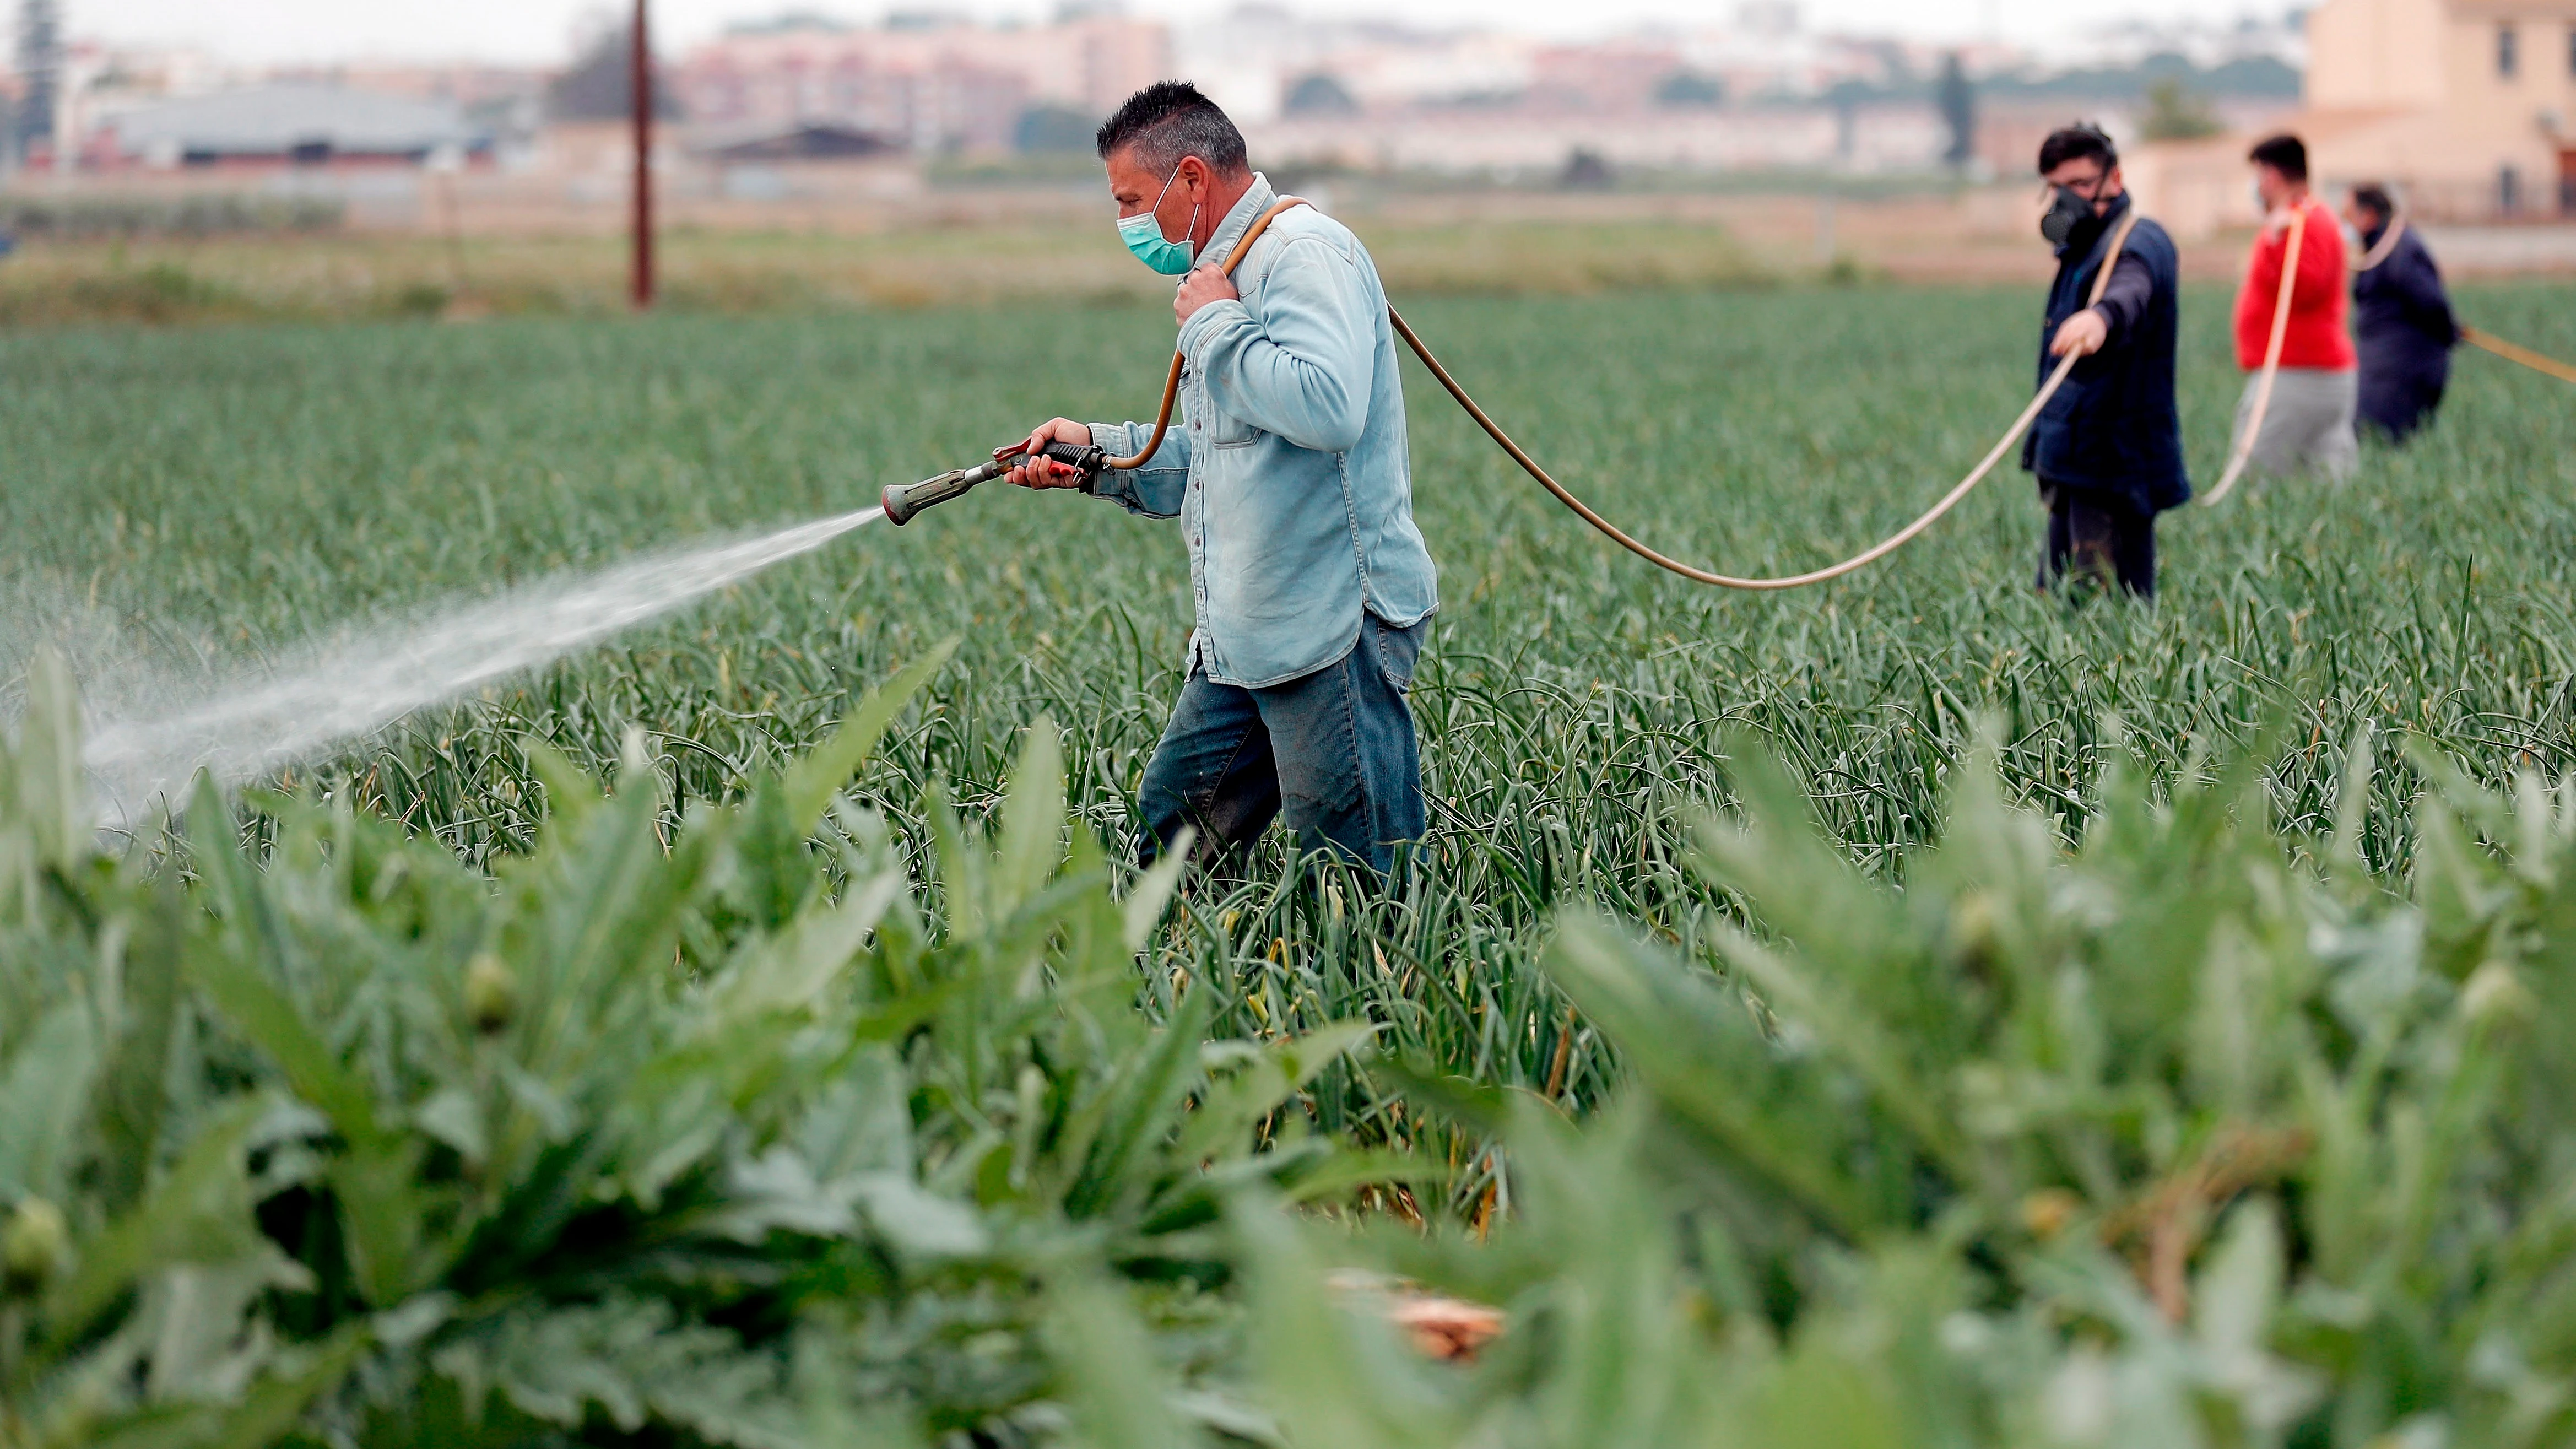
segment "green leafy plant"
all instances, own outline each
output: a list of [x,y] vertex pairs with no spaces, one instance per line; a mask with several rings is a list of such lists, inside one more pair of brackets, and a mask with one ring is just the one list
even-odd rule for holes
[[[1061,1361],[1044,1334],[1059,1293],[1169,1355],[1174,1389],[1204,1376],[1226,1331],[1231,1256],[1208,1230],[1229,1185],[1322,1196],[1400,1169],[1280,1127],[1317,1069],[1370,1034],[1357,1025],[1275,1043],[1206,1042],[1204,992],[1159,1027],[1138,1012],[1137,956],[1177,877],[1148,874],[1119,899],[1098,843],[1066,825],[1054,732],[1032,730],[990,839],[941,809],[935,892],[918,892],[882,823],[840,794],[944,649],[871,695],[819,749],[726,807],[700,802],[672,830],[655,770],[633,749],[614,793],[541,755],[549,813],[536,849],[487,880],[391,824],[290,797],[256,802],[256,857],[210,790],[192,804],[184,860],[97,854],[78,771],[76,715],[58,665],[42,666],[0,804],[0,1256],[0,1444],[259,1444],[297,1435],[374,1445],[536,1442],[571,1432],[751,1446],[839,1442],[837,1424],[1015,1442],[1060,1421]],[[1217,1418],[1251,1412],[1202,1384],[1186,1402]]]
[[[2576,415],[2556,404],[2558,383],[2464,358],[2441,427],[2368,459],[2364,487],[2263,493],[2242,507],[2169,515],[2156,609],[2065,608],[2028,590],[2028,491],[1986,490],[1870,575],[1836,587],[1758,599],[1695,589],[1628,561],[1521,478],[1416,375],[1411,423],[1420,522],[1443,569],[1443,611],[1410,700],[1423,731],[1433,829],[1404,892],[1365,899],[1291,861],[1274,844],[1236,873],[1197,881],[1155,925],[1143,969],[1146,1022],[1112,1021],[1101,1040],[1205,1010],[1194,1099],[1269,1062],[1292,1080],[1314,1065],[1263,1040],[1365,1019],[1431,1083],[1348,1057],[1325,1063],[1253,1139],[1294,1158],[1315,1139],[1412,1148],[1453,1169],[1443,1191],[1380,1199],[1436,1222],[1447,1208],[1491,1229],[1474,1253],[1368,1251],[1515,1313],[1478,1373],[1494,1376],[1470,1407],[1518,1414],[1522,1381],[1562,1383],[1539,1327],[1553,1298],[1605,1302],[1641,1268],[1678,1263],[1655,1320],[1686,1336],[1625,1359],[1606,1346],[1587,1360],[1702,1393],[1785,1354],[1800,1374],[1873,1363],[1873,1334],[1977,1347],[1959,1401],[2027,1441],[2060,1435],[2030,1395],[2069,1363],[2068,1402],[2156,1324],[2187,1341],[2220,1246],[2240,1241],[2232,1214],[2269,1195],[2285,1306],[2319,1300],[2330,1238],[2339,1264],[2369,1258],[2387,1230],[2371,1214],[2418,1222],[2402,1294],[2454,1282],[2462,1213],[2540,1224],[2549,1149],[2490,1152],[2479,1134],[2501,1114],[2545,1124],[2548,1097],[2463,1120],[2434,1109],[2419,1084],[2448,1048],[2433,1024],[2487,957],[2516,961],[2511,979],[2541,997],[2518,769],[2555,778],[2576,753],[2569,499],[2576,499]],[[515,319],[497,327],[268,327],[0,335],[0,424],[15,444],[0,509],[18,565],[0,584],[12,672],[36,636],[60,626],[109,719],[148,718],[150,701],[107,692],[251,666],[370,613],[583,568],[702,533],[847,509],[890,477],[909,477],[999,442],[997,428],[1052,412],[1123,416],[1171,342],[1161,312],[1060,307],[626,321]],[[385,900],[359,899],[360,942],[410,893],[469,901],[476,940],[537,854],[573,848],[550,776],[616,779],[616,811],[652,791],[627,760],[630,731],[664,790],[655,848],[684,843],[691,822],[722,818],[698,891],[662,958],[634,981],[672,992],[706,984],[802,877],[764,904],[713,883],[738,851],[807,851],[836,908],[900,860],[907,882],[849,968],[848,994],[910,916],[926,954],[961,949],[940,839],[996,859],[999,846],[958,822],[995,821],[1024,782],[1031,724],[1060,721],[1068,810],[1080,836],[1116,834],[1178,684],[1188,607],[1170,540],[1069,497],[984,494],[900,533],[872,530],[684,616],[427,714],[277,782],[329,804],[256,801],[246,860],[282,920],[307,922],[332,888],[310,863],[339,845],[301,853],[343,802],[404,882]],[[1410,315],[1588,498],[1676,552],[1750,567],[1800,568],[1858,547],[1912,516],[1936,459],[1975,450],[2027,388],[2031,297],[1986,289],[1435,296]],[[2142,1155],[2077,1175],[2044,1159],[1989,1180],[1987,1122],[1912,1127],[1969,1099],[1952,1078],[1961,1062],[2018,1070],[1992,1015],[2021,990],[1961,963],[1947,1015],[1834,976],[1839,921],[1792,926],[1803,876],[1757,900],[1731,868],[1708,869],[1693,822],[1755,784],[1729,732],[1754,732],[1801,783],[1774,819],[1871,883],[1853,929],[1892,915],[1918,954],[1971,929],[2063,931],[2130,879],[2167,904],[2132,902],[2083,951],[2188,945],[2204,915],[2238,936],[2348,918],[2363,932],[2422,934],[2434,984],[2377,1075],[2333,1032],[2311,1046],[2262,1039],[2243,1098],[2267,1152],[2230,1158],[2248,1188],[2207,1194],[2180,1236],[2186,1327],[2174,1328],[2150,1267],[2153,1217],[2123,1206],[2201,1159],[2119,1119],[2006,1133],[2012,1164],[2032,1143],[2108,1143]],[[57,1282],[87,1241],[169,1177],[207,1123],[202,1105],[252,1087],[287,1099],[245,1131],[245,1171],[286,1176],[251,1216],[316,1224],[316,1246],[264,1235],[318,1286],[262,1288],[232,1340],[264,1334],[286,1376],[333,1327],[391,1312],[346,1286],[358,1280],[338,1233],[345,1141],[175,965],[158,977],[133,963],[177,940],[189,960],[235,919],[193,854],[148,830],[111,886],[75,871],[76,912],[44,871],[1,873],[0,1064],[9,1070],[0,1138],[71,1183],[14,1242],[13,1283]],[[1064,1210],[1078,1275],[978,1277],[971,1258],[867,1282],[930,1281],[931,1289],[806,1296],[773,1315],[766,1287],[701,1298],[656,1288],[623,1328],[662,1321],[652,1341],[715,1331],[775,1375],[764,1404],[806,1414],[806,1382],[885,1386],[870,1402],[919,1406],[877,1419],[819,1396],[810,1420],[849,1440],[921,1432],[1048,1432],[1046,1422],[1117,1441],[1115,1407],[1088,1406],[1116,1342],[1143,1342],[1144,1395],[1186,1434],[1249,1401],[1282,1415],[1322,1401],[1239,1349],[1245,1274],[1231,1221],[1132,1232],[1127,1208]],[[1695,1046],[1822,1120],[1781,1136],[1780,1178],[1846,1214],[1757,1210],[1728,1194],[1782,1190],[1737,1157],[1749,1148],[1688,1146],[1645,1100],[1652,1043],[1598,1005],[1570,1010],[1569,901],[1608,919],[1602,951],[1758,1005]],[[1083,1173],[1046,1132],[1022,1132],[1017,1059],[958,1039],[953,1024],[1007,1018],[945,997],[900,1039],[917,1178],[943,1200],[971,1202],[992,1243],[997,1221],[1049,1222],[1051,1195]],[[2055,905],[1976,902],[1921,853],[1962,838],[1963,758],[1983,716],[2010,818],[2088,855],[2040,873]],[[819,810],[821,853],[786,817],[746,813],[765,782],[830,739],[889,665],[958,634],[959,655],[916,697],[850,788]],[[2186,813],[2212,758],[2260,760],[2231,768],[2215,837],[2281,870],[2288,914],[2251,915],[2252,876],[2171,838],[2172,867],[2110,868],[2105,779]],[[2169,1064],[2163,1076],[2116,1058],[2103,1077],[2216,1144],[2221,1060],[2159,1039],[2194,1034],[2096,971],[2091,991],[2120,1051]],[[2381,1319],[2292,1433],[2313,1444],[2363,1376],[2414,1415],[2460,1404],[2451,1309],[2407,1308],[2431,1349],[2395,1350]],[[2314,1050],[2342,1092],[2368,1150],[2334,1228],[2310,1212],[2327,1119],[2281,1105],[2281,1059]],[[2225,448],[2225,288],[2186,288],[2184,436],[2203,468]],[[1812,989],[1859,996],[1896,1051],[1860,1065],[1728,953],[1751,905],[1753,940]],[[1448,267],[1583,269],[1586,249],[1524,256],[1520,240],[1455,230],[1371,234],[1393,286],[1405,247]],[[2463,314],[2515,321],[2539,347],[2576,349],[2563,283],[2480,281],[2459,290]],[[2126,1328],[2037,1297],[2038,1227],[2151,1314]],[[491,951],[423,977],[515,1041],[532,969]],[[51,1373],[146,1308],[131,1286],[81,1340],[38,1341],[34,1296],[13,1289],[22,1366]],[[2541,1415],[2563,1360],[2546,1335],[2473,1359],[2475,1382],[2518,1382]],[[2528,1303],[2479,1291],[2496,1317],[2545,1324],[2558,1249],[2535,1227],[2517,1277]],[[957,246],[1015,267],[1027,286],[1062,279],[1023,265],[1047,241],[941,233],[935,269],[961,287]],[[531,243],[517,264],[612,295],[607,249]],[[418,1363],[471,1335],[365,1350],[324,1402],[335,1413],[386,1363]],[[445,248],[378,257],[359,309],[411,273],[446,277]],[[354,1056],[392,1134],[413,1133],[414,1084],[378,1087],[379,1057]],[[2528,1093],[2566,1048],[2514,1032],[2512,1093]],[[2366,800],[2338,743],[2365,729],[2404,739],[2367,778]],[[268,297],[269,254],[180,260]],[[311,983],[287,984],[325,1042],[382,1006],[308,1005]],[[1169,1188],[1131,1189],[1205,1214],[1225,1179],[1182,1172]],[[2340,957],[2312,981],[2296,951],[2280,991],[2351,995]],[[454,1148],[433,1140],[418,1180],[464,1201]],[[1311,1291],[1334,1326],[1357,1302],[1265,1265],[1251,1280]],[[197,1403],[166,1374],[100,1410]],[[1565,1146],[1519,1101],[1546,1097],[1588,1127]],[[1934,1105],[1878,1106],[1873,1082],[1925,1082]],[[1708,253],[1704,229],[1676,224],[1648,239],[1676,255]],[[1695,1336],[1768,1342],[1759,1356],[1704,1358]],[[534,1419],[530,1434],[616,1435],[590,1400],[577,1431]],[[64,291],[56,272],[14,272],[21,301]],[[113,959],[117,1015],[92,1006],[96,962]],[[2267,1334],[2294,1369],[2332,1361],[2297,1338]],[[978,1153],[1030,1151],[1044,1171],[984,1170]],[[166,1076],[82,1059],[203,1061]],[[1367,1371],[1417,1393],[1399,1356],[1368,1359]],[[306,967],[330,973],[344,948],[318,935]],[[2420,1186],[2440,1154],[2459,1154],[2450,1188]],[[570,1286],[549,1313],[609,1311]],[[1880,1162],[1890,1151],[1919,1163],[1902,1191]],[[1132,1316],[1119,1340],[1092,1312],[1105,1302]],[[32,800],[69,798],[73,785],[5,786]],[[515,1408],[506,1390],[485,1395],[502,1436]],[[1345,1253],[1331,1233],[1300,1249],[1321,1263]],[[422,1367],[419,1403],[457,1391]],[[2503,1024],[2521,1019],[2517,993],[2497,989]],[[2362,885],[2344,847],[2357,845],[2375,885]],[[50,837],[86,841],[76,812]]]
[[[2409,904],[2364,870],[2357,844],[2371,755],[2364,742],[2346,765],[2341,830],[2305,864],[2270,827],[2260,772],[2240,761],[2160,800],[2134,773],[2115,773],[2070,857],[2045,817],[2007,803],[1989,750],[1958,771],[1945,837],[1910,862],[1904,889],[1867,878],[1814,829],[1804,789],[1748,750],[1739,820],[1707,831],[1699,868],[1747,904],[1756,925],[1711,928],[1722,977],[1584,913],[1565,918],[1548,969],[1623,1053],[1632,1085],[1617,1108],[1584,1127],[1431,1077],[1416,1092],[1501,1138],[1518,1215],[1488,1244],[1380,1233],[1334,1242],[1259,1211],[1243,1215],[1263,1363],[1294,1440],[1342,1445],[2479,1445],[2563,1444],[2576,1425],[2576,943],[2576,789],[2528,780],[2509,798],[2451,776],[2418,808],[2427,833]],[[1339,1256],[1511,1307],[1514,1326],[1470,1374],[1407,1367],[1368,1314],[1332,1305],[1319,1266]]]

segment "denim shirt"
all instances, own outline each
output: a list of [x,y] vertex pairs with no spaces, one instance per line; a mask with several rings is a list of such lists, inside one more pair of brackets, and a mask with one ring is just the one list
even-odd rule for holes
[[[1216,301],[1195,312],[1181,331],[1183,417],[1144,467],[1099,475],[1092,490],[1145,517],[1179,518],[1190,561],[1194,619],[1189,665],[1221,684],[1263,689],[1335,664],[1355,645],[1366,613],[1399,628],[1416,624],[1436,609],[1435,568],[1412,518],[1405,413],[1387,302],[1372,260],[1350,230],[1308,206],[1277,217],[1234,274],[1242,299]],[[1260,176],[1218,227],[1204,255],[1221,259],[1277,195]],[[1092,424],[1094,442],[1114,455],[1131,456],[1146,444],[1151,423]]]

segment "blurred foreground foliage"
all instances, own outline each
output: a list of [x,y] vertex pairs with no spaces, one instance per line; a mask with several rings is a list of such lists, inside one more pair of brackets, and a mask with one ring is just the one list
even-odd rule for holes
[[[1544,967],[1620,1050],[1628,1089],[1609,1110],[1579,1127],[1536,1100],[1428,1076],[1416,1088],[1503,1141],[1520,1220],[1488,1244],[1377,1229],[1350,1241],[1263,1224],[1253,1317],[1290,1435],[1301,1443],[1836,1446],[2538,1446],[2576,1433],[2576,786],[2488,792],[2428,756],[2410,903],[2365,865],[2360,842],[2373,754],[2365,734],[2348,755],[2331,842],[2285,839],[2257,764],[2196,762],[2167,793],[2116,765],[2070,853],[2051,814],[2009,802],[1989,744],[1955,771],[1941,841],[1913,856],[1902,889],[1862,873],[1818,826],[1806,790],[1756,752],[1738,752],[1739,814],[1705,830],[1696,868],[1748,913],[1705,938],[1719,973],[1583,911],[1563,916]],[[1477,1373],[1447,1381],[1388,1372],[1330,1317],[1299,1263],[1335,1254],[1510,1308],[1514,1326]]]
[[[1066,810],[1056,730],[1030,730],[988,836],[936,800],[929,880],[843,791],[942,653],[865,698],[815,752],[673,819],[639,742],[609,792],[543,754],[544,823],[535,848],[483,877],[436,844],[325,802],[257,797],[247,850],[223,801],[200,794],[184,837],[111,858],[94,845],[62,669],[41,663],[0,795],[0,1445],[1211,1445],[1607,1449],[1677,1446],[2541,1446],[2576,1429],[2576,786],[2484,789],[2430,756],[2406,898],[2363,860],[2370,736],[2348,752],[2330,839],[2285,839],[2257,764],[2198,761],[2164,787],[2116,766],[2069,849],[2058,817],[2013,803],[1988,746],[1954,769],[1941,833],[1896,883],[1853,865],[1798,782],[1748,749],[1729,751],[1739,812],[1704,829],[1692,866],[1734,907],[1682,953],[1579,908],[1559,915],[1543,969],[1615,1048],[1619,1086],[1590,1118],[1368,1047],[1363,1022],[1267,1041],[1206,1041],[1212,991],[1137,974],[1176,877],[1126,878]],[[1343,1057],[1379,1089],[1491,1146],[1498,1211],[1475,1225],[1346,1212],[1358,1189],[1425,1172],[1314,1131],[1316,1074]],[[1384,1312],[1387,1282],[1423,1284],[1508,1309],[1508,1329],[1470,1366],[1417,1358]]]
[[1134,1008],[1136,956],[1177,876],[1145,876],[1118,899],[1096,840],[1067,826],[1054,732],[1032,730],[996,835],[983,840],[945,814],[935,887],[915,890],[878,821],[840,803],[840,791],[939,655],[870,697],[824,745],[732,806],[698,808],[671,834],[639,746],[613,796],[566,766],[550,770],[545,840],[491,881],[389,823],[290,798],[255,801],[264,865],[244,853],[225,802],[201,793],[179,855],[107,859],[94,850],[68,684],[40,668],[0,816],[0,1235],[0,1446],[669,1444],[1030,1443],[1061,1437],[1064,1341],[1151,1344],[1193,1417],[1263,1432],[1261,1415],[1210,1377],[1235,1359],[1220,1216],[1226,1191],[1332,1195],[1402,1168],[1266,1122],[1326,1061],[1367,1038],[1357,1025],[1264,1044],[1204,1041],[1204,1006],[1155,1025]]

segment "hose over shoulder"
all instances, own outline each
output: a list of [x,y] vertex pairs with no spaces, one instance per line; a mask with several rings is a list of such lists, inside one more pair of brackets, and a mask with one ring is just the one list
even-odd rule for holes
[[2303,204],[2292,214],[2266,351],[2248,418],[2234,444],[2223,474],[2203,501],[2205,506],[2214,506],[2225,499],[2244,475],[2264,424],[2276,382],[2289,319],[2309,208]]
[[[1977,465],[1934,505],[1903,528],[1860,553],[1826,567],[1794,575],[1764,578],[1731,576],[1685,564],[1650,547],[1602,516],[1557,480],[1483,409],[1438,359],[1392,305],[1387,310],[1391,326],[1445,390],[1507,455],[1562,504],[1599,532],[1644,559],[1679,576],[1713,586],[1752,591],[1784,590],[1832,580],[1873,563],[1915,538],[1963,500],[2023,436],[2071,372],[2078,359],[2074,354],[2062,359],[2004,435]],[[1155,426],[1143,450],[1133,457],[1105,459],[1103,467],[1128,471],[1141,466],[1157,452],[1168,431],[1183,364],[1177,353],[1169,371]],[[2089,301],[2098,304],[2139,217],[2133,208],[2110,237]],[[1230,276],[1268,225],[1282,212],[1306,203],[1302,198],[1284,197],[1257,219],[1230,253],[1223,267]]]
[[[1142,450],[1133,456],[1108,458],[1100,465],[1104,468],[1125,471],[1141,468],[1160,448],[1168,433],[1185,361],[1183,355],[1176,351],[1171,361],[1154,426]],[[1278,200],[1252,223],[1230,251],[1222,265],[1222,272],[1230,278],[1257,241],[1277,217],[1286,211],[1309,203],[1300,197],[1286,196]]]

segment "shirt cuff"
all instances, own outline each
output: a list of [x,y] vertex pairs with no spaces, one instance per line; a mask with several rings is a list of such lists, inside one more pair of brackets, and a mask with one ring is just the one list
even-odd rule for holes
[[[1128,444],[1129,429],[1121,424],[1092,423],[1085,425],[1090,429],[1093,445],[1112,457],[1123,457]],[[1096,497],[1118,497],[1120,493],[1113,482],[1114,472],[1104,466],[1095,470],[1080,491]]]

